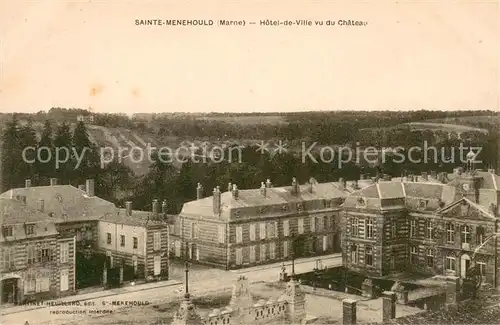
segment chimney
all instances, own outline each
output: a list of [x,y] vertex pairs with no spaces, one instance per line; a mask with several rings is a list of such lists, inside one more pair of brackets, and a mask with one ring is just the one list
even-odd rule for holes
[[233,187],[233,186],[231,182],[229,182],[228,185],[227,191],[230,192],[232,191]]
[[152,203],[152,212],[154,216],[158,215],[159,211],[159,203],[157,199],[154,199]]
[[58,181],[57,178],[50,178],[50,186],[54,186],[57,185]]
[[262,182],[261,183],[260,191],[262,196],[266,197],[266,189],[267,189],[265,184],[266,183]]
[[199,200],[203,198],[203,188],[201,184],[202,183],[197,183],[196,193],[197,195],[197,200]]
[[162,214],[165,215],[167,215],[167,210],[168,208],[167,201],[165,200],[162,201],[162,207],[161,205],[162,210]]
[[233,186],[232,189],[232,195],[234,199],[238,199],[238,189],[236,184],[231,185]]
[[127,201],[126,203],[125,201],[126,212],[126,216],[132,216],[132,203],[131,201]]
[[44,212],[44,201],[43,199],[39,199],[38,202],[38,209],[40,212]]
[[89,197],[93,197],[95,195],[94,188],[94,180],[92,179],[87,179],[86,182],[86,190],[87,194]]
[[86,190],[86,188],[84,184],[79,185],[78,187],[80,190],[85,192]]
[[424,181],[428,181],[428,176],[427,172],[422,172],[421,174],[422,178]]
[[339,178],[339,187],[341,190],[345,190],[345,182],[344,178]]
[[221,195],[219,186],[217,186],[213,191],[213,209],[214,215],[219,216],[220,216],[221,204]]
[[435,171],[431,171],[430,174],[432,178],[437,179],[437,172]]
[[271,180],[269,179],[267,179],[266,183],[266,187],[269,188],[273,187],[272,186]]
[[297,195],[299,194],[299,187],[295,177],[293,177],[292,182],[292,194]]
[[26,179],[25,182],[25,188],[30,188],[31,186],[31,180],[30,179]]

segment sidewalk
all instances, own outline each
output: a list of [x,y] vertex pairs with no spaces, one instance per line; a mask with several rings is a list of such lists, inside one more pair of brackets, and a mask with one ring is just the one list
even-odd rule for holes
[[[304,258],[296,259],[294,263],[296,266],[302,264],[314,262],[320,260],[324,267],[334,266],[338,266],[338,259],[341,259],[342,256],[341,253],[335,253],[335,254],[313,257]],[[268,269],[281,269],[283,262],[278,262],[280,263],[267,264],[260,266],[239,269],[229,271],[238,274]],[[288,268],[291,268],[291,260],[284,262],[285,266],[288,272],[292,271]]]
[[157,288],[166,287],[182,284],[182,281],[172,280],[168,280],[166,281],[154,282],[137,285],[129,285],[124,287],[81,294],[72,295],[58,299],[45,301],[41,302],[40,305],[22,305],[5,308],[0,308],[0,316],[18,313],[31,310],[44,308],[48,307],[52,303],[58,303],[63,302],[67,303],[72,302],[81,302],[125,293],[149,290]]

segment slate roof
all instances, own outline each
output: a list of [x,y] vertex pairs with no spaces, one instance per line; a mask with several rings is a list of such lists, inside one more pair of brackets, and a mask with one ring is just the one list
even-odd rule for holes
[[105,216],[99,220],[103,221],[121,224],[133,226],[143,227],[152,226],[162,225],[167,226],[166,221],[162,220],[158,220],[154,218],[152,212],[144,211],[133,210],[131,216],[127,216],[126,209],[117,209],[117,212],[114,214],[109,214]]
[[70,185],[53,185],[49,186],[38,186],[26,188],[20,188],[12,189],[1,194],[0,198],[4,198],[22,200],[26,197],[26,205],[33,209],[39,209],[39,201],[43,200],[44,207],[43,212],[47,214],[51,214],[56,218],[68,222],[86,220],[96,220],[107,214],[112,214],[116,213],[116,208],[114,204],[96,196],[89,197],[86,192]]
[[[333,182],[331,183],[313,183],[313,189],[311,193],[309,184],[304,185],[300,185],[300,190],[298,195],[292,194],[292,186],[266,188],[266,197],[263,196],[260,189],[238,189],[238,199],[234,198],[231,192],[227,191],[221,193],[221,214],[228,213],[229,210],[237,208],[266,206],[297,202],[321,200],[344,199],[346,195],[352,191],[349,187],[345,190],[341,189],[340,183]],[[198,200],[188,202],[184,204],[181,213],[185,215],[193,215],[207,217],[214,217],[213,212],[213,196],[209,196]]]

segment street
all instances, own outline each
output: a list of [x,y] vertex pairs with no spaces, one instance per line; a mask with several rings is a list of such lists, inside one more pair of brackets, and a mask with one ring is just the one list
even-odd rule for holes
[[[183,293],[179,288],[185,288],[180,284],[160,287],[139,291],[133,291],[85,301],[80,301],[80,305],[64,306],[48,306],[41,308],[23,311],[2,316],[1,325],[24,325],[27,320],[30,325],[39,324],[69,324],[73,323],[84,324],[89,317],[95,317],[118,312],[122,309],[141,308],[137,306],[147,304],[152,305],[167,302],[181,297]],[[271,265],[233,271],[228,271],[216,269],[208,269],[198,270],[194,268],[190,273],[189,290],[194,296],[199,296],[214,292],[218,292],[231,289],[233,280],[237,277],[244,275],[252,282],[264,282],[277,281],[281,270],[281,263]],[[298,259],[295,263],[295,273],[306,273],[316,267],[316,260],[306,259],[303,261]],[[342,262],[340,254],[321,257],[324,267],[340,266]],[[180,280],[184,275],[181,269],[173,269],[171,278]],[[72,297],[73,302],[81,299],[77,295]],[[288,262],[287,272],[292,272]],[[102,318],[102,322],[106,324],[106,316]]]

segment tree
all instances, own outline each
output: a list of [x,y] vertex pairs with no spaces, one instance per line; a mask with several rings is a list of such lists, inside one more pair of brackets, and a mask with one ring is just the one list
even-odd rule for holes
[[22,158],[18,164],[18,168],[19,176],[28,179],[33,179],[35,176],[35,167],[37,142],[36,133],[33,127],[31,120],[29,120],[28,123],[23,126],[19,128],[19,149],[21,152]]
[[55,170],[54,157],[55,153],[54,149],[53,136],[52,126],[49,120],[46,120],[42,131],[40,140],[37,146],[38,157],[35,164],[35,168],[39,184],[47,184],[49,179],[55,176]]
[[72,155],[72,138],[69,125],[64,122],[57,128],[56,134],[54,140],[55,154],[54,163],[55,169],[55,173],[62,183],[69,183],[71,182],[74,171],[75,162]]
[[19,123],[16,115],[13,115],[12,120],[8,122],[2,136],[2,153],[1,157],[2,163],[2,192],[17,187],[21,184],[21,177],[19,167],[19,162],[22,158],[22,150],[20,150],[19,131]]
[[98,149],[95,146],[90,140],[84,123],[80,121],[74,130],[72,140],[73,145],[72,156],[72,160],[76,163],[74,173],[73,181],[79,184],[84,183],[86,179],[93,178],[93,179],[97,178],[100,173],[98,171],[100,164]]

